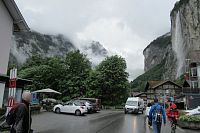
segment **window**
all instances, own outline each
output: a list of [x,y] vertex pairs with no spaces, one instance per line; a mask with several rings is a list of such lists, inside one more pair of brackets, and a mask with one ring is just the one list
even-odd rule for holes
[[65,104],[65,105],[69,105],[72,106],[74,104],[72,102],[68,102],[66,103]]
[[191,68],[191,76],[193,77],[197,77],[197,68],[195,67],[193,68]]
[[198,88],[198,81],[192,81],[192,88]]

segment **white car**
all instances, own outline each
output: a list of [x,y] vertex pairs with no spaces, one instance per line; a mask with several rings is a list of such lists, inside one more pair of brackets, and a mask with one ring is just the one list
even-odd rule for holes
[[81,115],[85,115],[83,114],[87,113],[87,108],[83,102],[78,101],[74,100],[75,101],[69,101],[63,104],[63,105],[61,104],[55,105],[53,109],[54,112],[57,113],[70,113],[74,114],[78,116]]
[[92,113],[94,110],[94,106],[90,101],[84,100],[79,100],[85,103],[83,104],[85,104],[87,109],[87,113]]
[[188,110],[184,111],[188,114],[185,115],[200,115],[200,106],[198,106],[198,107],[192,110]]

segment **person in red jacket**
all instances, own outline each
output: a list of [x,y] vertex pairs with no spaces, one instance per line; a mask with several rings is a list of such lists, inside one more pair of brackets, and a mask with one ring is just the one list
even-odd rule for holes
[[174,117],[177,118],[180,116],[179,110],[178,112],[177,107],[175,103],[170,103],[170,105],[167,110],[167,116],[170,121],[172,120],[170,119]]

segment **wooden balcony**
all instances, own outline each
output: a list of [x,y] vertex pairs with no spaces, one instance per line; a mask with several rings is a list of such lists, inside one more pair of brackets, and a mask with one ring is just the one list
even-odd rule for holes
[[185,93],[191,93],[195,94],[200,93],[200,88],[182,88],[182,92]]

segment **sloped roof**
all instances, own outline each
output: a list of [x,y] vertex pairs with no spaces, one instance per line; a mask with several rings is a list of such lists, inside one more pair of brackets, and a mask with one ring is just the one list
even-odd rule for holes
[[[27,79],[25,79],[17,78],[17,86],[22,86],[27,85],[32,83],[32,81]],[[10,80],[9,76],[2,74],[0,74],[0,84],[2,82],[8,84],[9,84],[9,78]]]
[[16,32],[21,31],[28,31],[30,30],[20,11],[17,6],[14,0],[2,0],[8,11],[13,20],[14,27],[14,31]]
[[149,85],[149,88],[153,88],[162,82],[164,81],[148,81]]
[[158,88],[158,87],[163,85],[167,83],[169,83],[173,85],[178,87],[179,88],[183,88],[181,86],[172,81],[168,80],[167,81],[163,81],[152,87],[154,89]]
[[173,82],[169,80],[165,81],[148,81],[146,85],[145,90],[146,92],[150,87],[150,89],[154,89],[158,88],[158,87],[168,83],[178,87],[178,88],[182,88],[182,87],[174,82]]
[[145,92],[150,88],[152,88],[161,82],[162,81],[148,81],[146,84],[145,88]]

